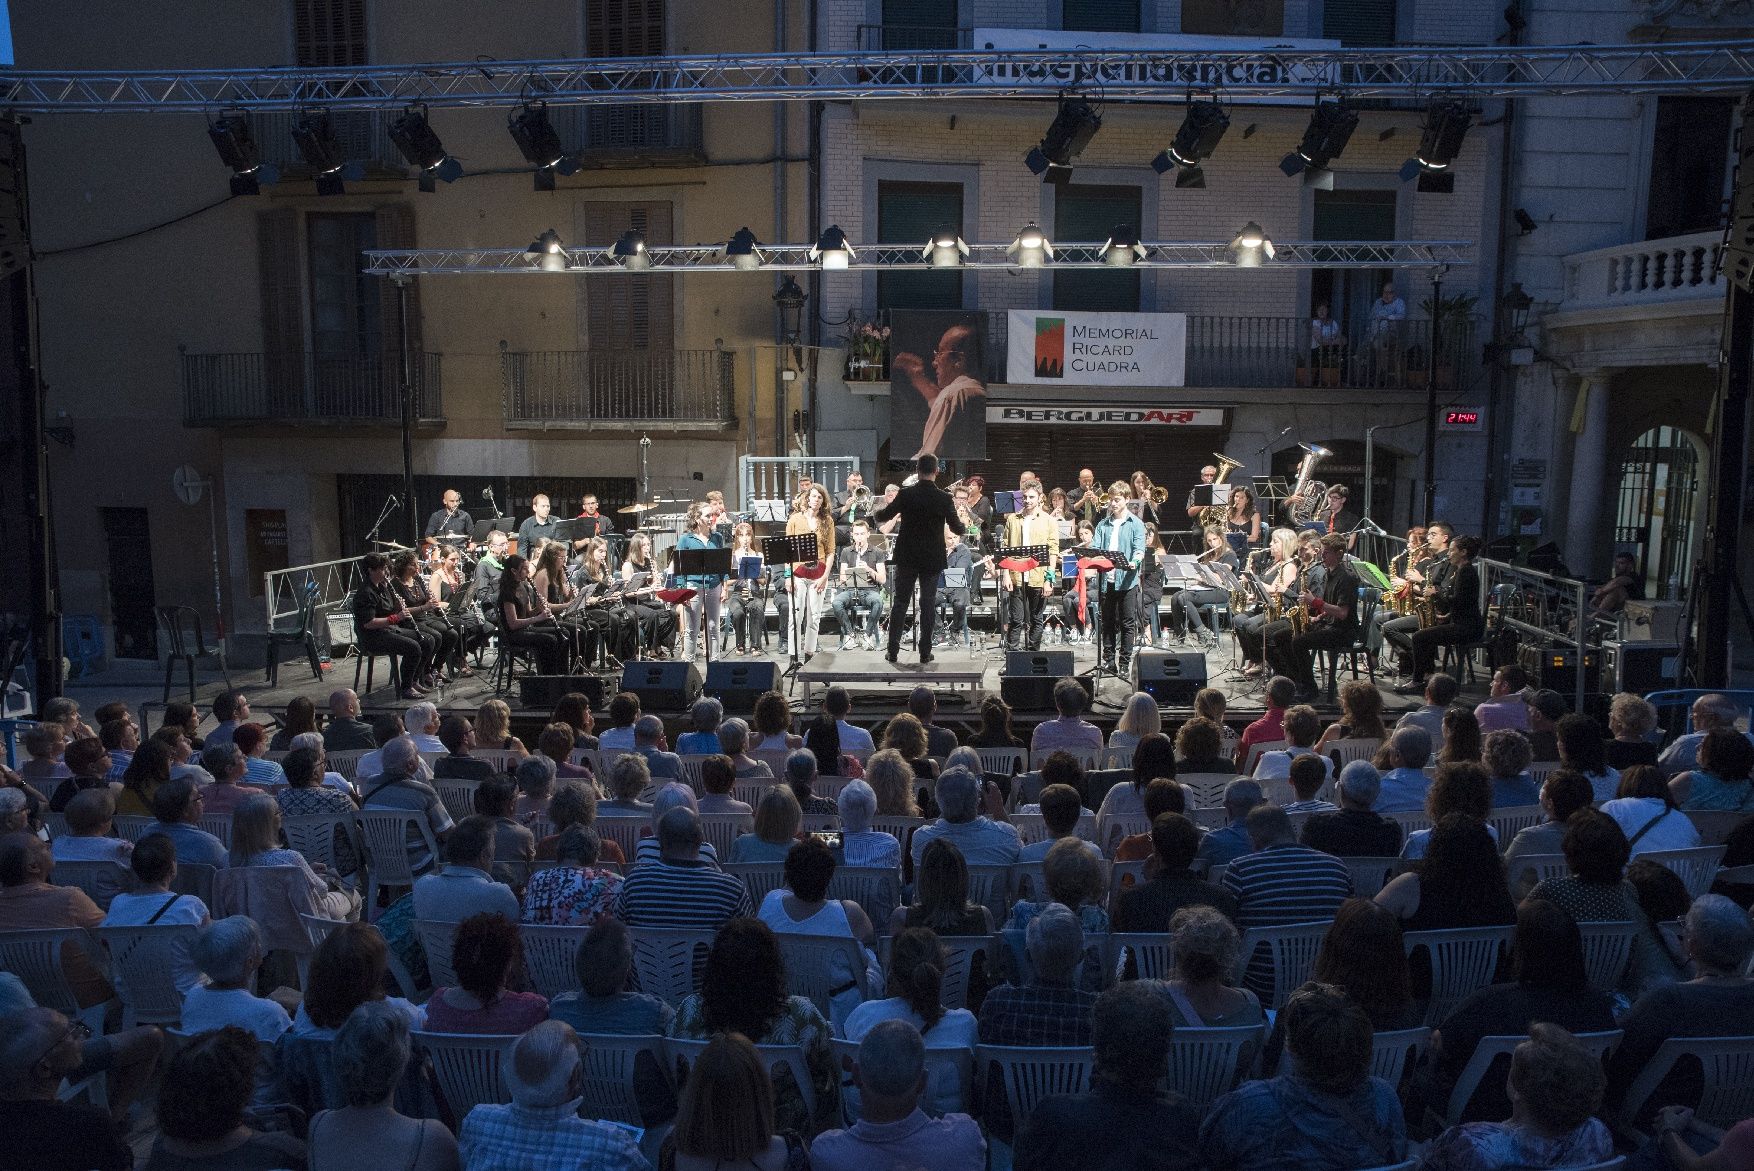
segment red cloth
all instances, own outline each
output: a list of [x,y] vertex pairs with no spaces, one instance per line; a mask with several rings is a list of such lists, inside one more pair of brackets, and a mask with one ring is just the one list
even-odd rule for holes
[[1077,565],[1077,583],[1078,613],[1080,624],[1088,621],[1087,612],[1086,582],[1084,576],[1085,570],[1094,569],[1107,572],[1114,570],[1114,564],[1111,559],[1103,557],[1078,558]]

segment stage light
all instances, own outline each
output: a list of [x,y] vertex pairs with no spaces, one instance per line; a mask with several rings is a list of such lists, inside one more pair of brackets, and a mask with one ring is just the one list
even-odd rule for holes
[[353,176],[348,174],[346,157],[334,132],[331,114],[326,110],[308,110],[298,115],[291,132],[300,155],[313,172],[318,196],[341,195],[344,190],[344,179]]
[[634,270],[643,270],[650,267],[650,257],[643,234],[635,230],[628,230],[621,235],[611,249],[611,256],[623,269]]
[[835,224],[823,232],[817,243],[808,253],[808,259],[814,263],[819,263],[822,270],[845,270],[856,255],[843,230]]
[[1340,156],[1359,123],[1359,115],[1342,101],[1318,101],[1298,147],[1281,161],[1280,168],[1286,176],[1293,176],[1307,169],[1321,170],[1328,168],[1332,160]]
[[1275,253],[1274,246],[1258,223],[1250,220],[1231,242],[1230,247],[1234,264],[1239,267],[1258,267],[1266,260],[1274,259]]
[[389,126],[388,135],[408,163],[419,170],[419,188],[429,193],[435,189],[435,180],[452,183],[464,173],[461,164],[446,152],[440,139],[431,127],[425,104],[415,103],[406,108]]
[[1070,180],[1072,173],[1072,159],[1082,152],[1101,125],[1101,118],[1089,103],[1079,97],[1061,97],[1055,118],[1040,143],[1025,155],[1025,164],[1032,172],[1043,176],[1043,182],[1062,184]]
[[538,256],[537,267],[545,271],[563,271],[568,267],[569,261],[561,239],[556,231],[551,228],[546,230],[526,249],[526,254]]
[[726,262],[736,269],[745,271],[758,269],[763,263],[759,242],[749,228],[743,227],[734,234],[724,247],[724,254]]
[[1174,169],[1178,170],[1176,185],[1180,187],[1204,187],[1203,177],[1198,162],[1212,155],[1231,121],[1218,101],[1208,100],[1189,103],[1185,117],[1169,148],[1159,153],[1152,161],[1152,167],[1160,176]]
[[969,253],[968,246],[954,229],[946,228],[934,234],[922,251],[922,259],[934,267],[943,268],[957,267]]
[[1053,258],[1053,246],[1039,227],[1032,221],[1022,229],[1016,238],[1007,248],[1006,253],[1019,268],[1042,268]]
[[535,167],[534,186],[536,190],[551,191],[555,189],[555,174],[572,176],[577,170],[577,160],[567,153],[549,118],[545,101],[525,102],[508,116],[508,130],[525,159]]
[[259,194],[261,184],[277,182],[279,175],[274,167],[261,161],[258,147],[254,140],[248,115],[241,112],[223,114],[209,124],[209,135],[222,160],[233,172],[230,180],[232,195],[239,196]]
[[1439,172],[1447,169],[1461,150],[1465,136],[1472,123],[1472,116],[1461,102],[1450,99],[1439,99],[1430,104],[1423,124],[1421,141],[1414,157],[1408,160],[1400,170],[1400,177],[1404,182],[1423,172]]
[[1131,266],[1137,260],[1144,260],[1149,253],[1139,240],[1137,234],[1131,225],[1122,224],[1115,227],[1102,248],[1102,257],[1107,264],[1117,267]]

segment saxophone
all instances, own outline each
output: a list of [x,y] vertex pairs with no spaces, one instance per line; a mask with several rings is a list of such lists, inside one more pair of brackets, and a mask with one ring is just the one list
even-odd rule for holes
[[[1211,505],[1202,509],[1198,518],[1198,526],[1202,529],[1209,527],[1222,527],[1227,523],[1228,507],[1223,505]],[[1213,482],[1214,486],[1226,483],[1228,475],[1235,469],[1242,466],[1242,462],[1231,458],[1221,453],[1212,453],[1219,466],[1217,474]]]

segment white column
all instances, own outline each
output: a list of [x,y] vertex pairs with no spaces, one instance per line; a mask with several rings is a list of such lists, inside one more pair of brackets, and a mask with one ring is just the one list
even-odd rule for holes
[[1593,567],[1605,561],[1605,551],[1599,547],[1600,519],[1608,496],[1605,483],[1607,455],[1607,435],[1611,371],[1601,370],[1578,371],[1576,393],[1569,422],[1573,432],[1573,450],[1564,558],[1574,574],[1587,575]]

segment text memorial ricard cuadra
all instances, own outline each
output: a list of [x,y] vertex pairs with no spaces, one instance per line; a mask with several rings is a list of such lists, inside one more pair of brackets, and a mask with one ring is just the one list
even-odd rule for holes
[[1137,343],[1157,343],[1162,340],[1155,328],[1140,326],[1112,326],[1071,324],[1069,328],[1067,373],[1106,373],[1143,374],[1144,370],[1139,361]]

